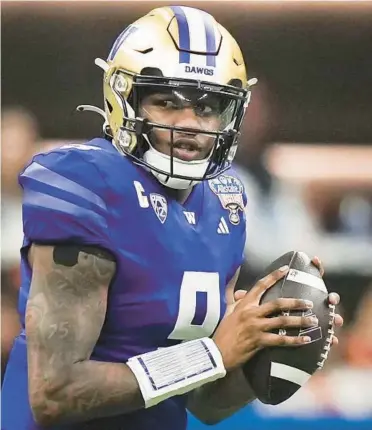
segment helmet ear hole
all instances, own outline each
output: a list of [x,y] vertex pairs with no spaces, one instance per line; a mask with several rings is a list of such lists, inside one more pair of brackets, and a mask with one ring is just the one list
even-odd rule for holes
[[113,110],[113,108],[111,104],[108,100],[106,100],[106,104],[108,109],[111,114]]

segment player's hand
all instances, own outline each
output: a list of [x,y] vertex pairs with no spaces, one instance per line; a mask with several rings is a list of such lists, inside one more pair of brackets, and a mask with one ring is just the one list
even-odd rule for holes
[[[298,327],[310,327],[318,323],[313,317],[301,316],[290,316],[280,315],[283,311],[298,310],[305,310],[312,307],[312,303],[300,299],[284,298],[277,299],[260,305],[260,300],[263,294],[279,280],[287,274],[288,266],[275,271],[258,281],[249,292],[244,293],[238,290],[235,294],[236,302],[233,310],[224,317],[214,334],[213,338],[221,353],[226,370],[230,370],[241,365],[247,361],[259,350],[265,347],[282,346],[296,346],[304,344],[311,339],[306,336],[290,336],[274,334],[270,332],[281,328]],[[276,314],[281,316],[269,317]]]
[[[329,303],[332,305],[337,306],[340,302],[340,296],[336,293],[330,293],[328,297]],[[316,266],[317,266],[320,271],[321,276],[323,277],[325,270],[324,272],[324,267],[319,257],[315,256],[314,258],[313,256],[312,263]],[[334,326],[337,327],[342,327],[343,323],[343,319],[341,315],[337,314],[336,313],[334,320]],[[339,342],[338,338],[334,335],[332,337],[332,345],[337,345]]]

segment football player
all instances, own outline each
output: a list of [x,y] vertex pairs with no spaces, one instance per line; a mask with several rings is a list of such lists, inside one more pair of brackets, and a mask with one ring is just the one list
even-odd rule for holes
[[255,398],[240,369],[260,347],[279,345],[302,345],[308,338],[281,336],[270,333],[273,328],[312,325],[313,321],[305,317],[266,318],[270,314],[286,309],[307,309],[311,304],[299,300],[285,299],[259,306],[260,295],[288,272],[286,266],[262,279],[247,293],[233,290],[243,259],[245,236],[244,208],[246,201],[242,184],[231,169],[241,125],[254,81],[248,81],[241,52],[233,37],[206,12],[187,7],[163,7],[154,10],[123,31],[116,40],[106,60],[95,60],[104,72],[104,111],[86,105],[80,108],[95,110],[105,116],[104,135],[83,145],[69,145],[36,156],[19,177],[24,191],[23,206],[24,242],[22,249],[22,279],[19,307],[23,328],[12,349],[3,387],[3,430],[68,429],[92,429],[181,430],[187,426],[187,408],[206,423],[218,422]]

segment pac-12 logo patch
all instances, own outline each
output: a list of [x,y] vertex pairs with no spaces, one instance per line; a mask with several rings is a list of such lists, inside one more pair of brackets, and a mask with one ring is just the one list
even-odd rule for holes
[[229,210],[229,220],[232,224],[237,225],[240,223],[240,216],[239,211],[244,211],[243,190],[243,186],[240,181],[236,178],[232,176],[225,175],[221,175],[216,178],[209,181],[209,185],[213,193],[215,193],[219,199],[223,208]]
[[162,224],[166,221],[168,209],[167,206],[167,201],[164,196],[155,193],[151,193],[150,196],[150,200],[155,213]]

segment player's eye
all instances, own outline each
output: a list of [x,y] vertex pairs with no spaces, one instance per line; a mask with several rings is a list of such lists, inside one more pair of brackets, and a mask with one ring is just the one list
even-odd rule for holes
[[174,99],[166,98],[159,98],[155,100],[153,104],[158,107],[162,108],[166,110],[177,109],[179,109],[179,106]]
[[215,114],[217,112],[217,108],[216,107],[206,103],[197,103],[195,107],[195,110],[196,114],[203,116],[206,116]]

